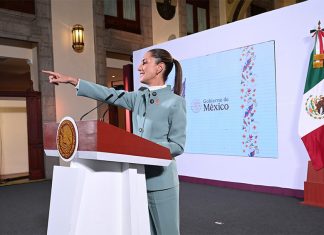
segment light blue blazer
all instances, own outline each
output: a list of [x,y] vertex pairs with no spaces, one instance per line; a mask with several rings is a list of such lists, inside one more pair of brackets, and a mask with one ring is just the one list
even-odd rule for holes
[[[173,159],[169,166],[165,167],[145,165],[145,170],[147,186],[147,191],[153,191],[171,188],[179,184],[178,176],[176,166],[175,157],[183,153],[186,137],[186,104],[184,98],[173,93],[170,86],[160,89],[152,91],[143,87],[137,91],[129,92],[113,89],[83,80],[80,80],[77,95],[92,98],[104,102],[106,98],[113,95],[106,103],[114,103],[114,105],[120,106],[132,111],[133,132],[134,134],[163,146],[169,148]],[[118,99],[117,98],[121,93],[126,93]]]

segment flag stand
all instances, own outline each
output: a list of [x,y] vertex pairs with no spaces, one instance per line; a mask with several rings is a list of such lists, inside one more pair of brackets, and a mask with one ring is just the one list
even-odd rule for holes
[[311,161],[309,161],[308,164],[307,181],[304,182],[304,200],[303,204],[312,206],[323,207],[324,209],[324,168],[323,168],[319,170],[315,170],[312,165]]

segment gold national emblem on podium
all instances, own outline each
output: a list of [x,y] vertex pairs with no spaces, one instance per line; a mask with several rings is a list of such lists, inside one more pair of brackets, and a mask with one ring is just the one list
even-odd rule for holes
[[63,118],[59,125],[57,132],[57,137],[56,142],[57,140],[57,146],[59,153],[61,157],[64,161],[71,161],[74,156],[76,152],[78,144],[76,143],[78,142],[77,137],[77,132],[76,125],[73,119],[69,117],[64,117],[66,118]]

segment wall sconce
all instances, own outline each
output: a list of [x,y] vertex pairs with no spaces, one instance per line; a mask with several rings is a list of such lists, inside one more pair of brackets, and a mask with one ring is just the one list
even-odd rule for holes
[[82,25],[78,24],[77,24],[73,26],[72,31],[72,47],[74,50],[75,51],[79,53],[83,51],[84,47],[84,29]]

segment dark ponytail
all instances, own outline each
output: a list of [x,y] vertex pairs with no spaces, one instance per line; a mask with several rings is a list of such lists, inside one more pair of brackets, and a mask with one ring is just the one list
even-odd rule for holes
[[165,70],[163,74],[163,78],[165,83],[168,78],[168,76],[172,69],[173,67],[173,63],[175,66],[175,72],[174,89],[174,93],[178,95],[181,95],[182,89],[182,68],[180,64],[177,60],[172,58],[171,54],[167,51],[163,49],[152,49],[148,52],[156,59],[156,63],[164,62],[165,66]]
[[175,72],[174,89],[174,93],[178,95],[181,95],[182,89],[182,68],[179,62],[175,59],[173,59],[173,62],[175,66]]

